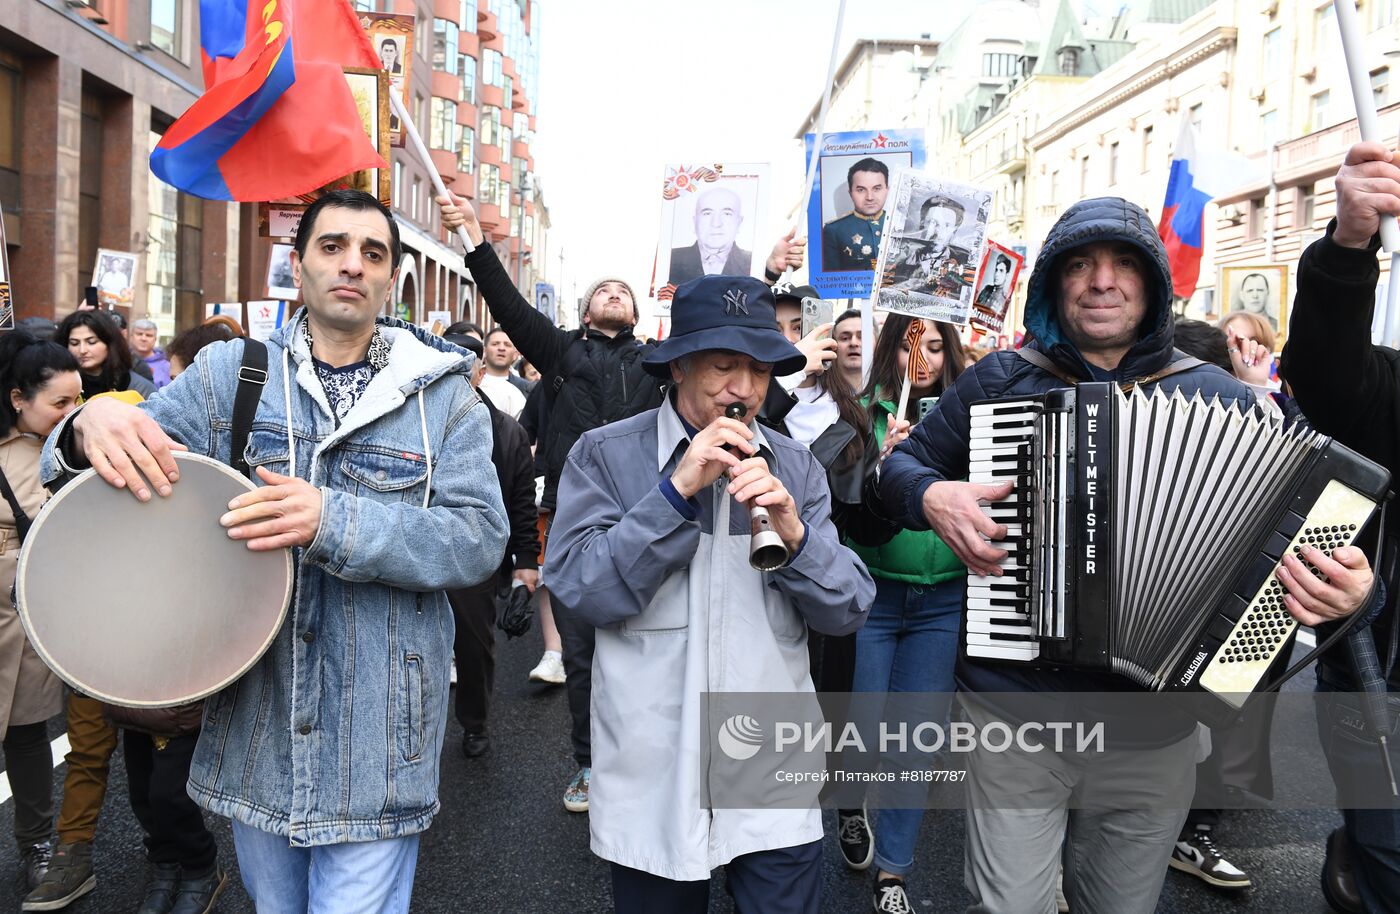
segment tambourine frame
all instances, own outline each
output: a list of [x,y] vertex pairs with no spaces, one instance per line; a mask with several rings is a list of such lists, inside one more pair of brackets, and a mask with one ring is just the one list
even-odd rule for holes
[[[243,542],[224,538],[228,551],[224,560],[243,561],[256,566],[275,599],[278,572],[285,581],[274,623],[264,633],[255,634],[255,652],[215,681],[188,692],[155,698],[135,698],[114,693],[103,684],[101,673],[71,669],[71,658],[57,657],[30,613],[35,588],[29,580],[32,564],[53,557],[45,538],[46,525],[52,525],[67,501],[85,485],[110,485],[96,477],[96,471],[90,469],[78,475],[47,502],[33,524],[20,555],[16,575],[17,611],[33,649],[59,678],[80,693],[113,705],[137,708],[171,707],[205,698],[229,686],[254,666],[271,646],[285,623],[293,592],[293,561],[290,549],[252,553]],[[172,501],[199,483],[194,477],[204,476],[205,468],[234,483],[229,488],[228,500],[244,491],[255,491],[258,486],[220,461],[188,452],[174,452],[176,461],[183,464],[180,481],[173,486]],[[180,600],[172,592],[173,567],[168,578],[160,569],[160,564],[178,562],[179,557],[163,556],[145,557],[130,549],[132,561],[149,562],[153,569],[146,592],[128,597],[132,606],[161,598]],[[82,575],[84,556],[102,556],[104,549],[121,548],[119,544],[94,540],[62,544],[65,574]],[[159,496],[142,505],[127,490],[110,487],[113,498],[127,499],[134,510],[147,510],[160,501]],[[133,662],[131,657],[111,656],[112,663]],[[214,549],[225,549],[216,536],[208,537]],[[133,524],[130,536],[141,537],[140,524]],[[213,510],[209,523],[223,533]],[[143,632],[144,638],[159,638],[156,632]],[[74,613],[74,625],[84,624],[81,617]],[[182,645],[171,643],[169,650],[178,651]],[[271,623],[271,613],[262,614]]]

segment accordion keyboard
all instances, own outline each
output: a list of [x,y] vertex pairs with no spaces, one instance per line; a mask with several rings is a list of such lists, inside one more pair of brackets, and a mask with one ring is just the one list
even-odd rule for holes
[[1033,660],[1040,655],[1036,620],[1032,616],[1032,590],[1037,584],[1030,579],[1027,557],[1035,547],[1028,533],[1033,489],[1030,483],[1035,470],[1031,457],[1035,423],[1043,408],[1039,399],[974,405],[971,410],[969,481],[986,485],[1011,481],[1015,487],[1006,499],[982,506],[983,512],[996,523],[1006,525],[1006,538],[990,544],[1009,553],[1001,563],[1002,575],[992,576],[969,575],[967,596],[966,651],[971,656],[1012,660]]

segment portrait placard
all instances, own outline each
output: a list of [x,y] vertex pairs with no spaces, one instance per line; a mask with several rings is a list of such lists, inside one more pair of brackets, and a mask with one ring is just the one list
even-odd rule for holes
[[689,280],[713,274],[762,276],[767,251],[754,251],[765,242],[760,230],[765,226],[769,167],[765,164],[718,163],[710,165],[667,166],[661,185],[662,216],[650,294],[657,303],[655,313],[668,314],[675,288]]
[[978,277],[970,322],[974,328],[993,334],[1000,334],[1005,326],[1016,284],[1024,264],[1024,256],[1012,248],[987,239],[987,248]]
[[299,297],[299,290],[294,284],[291,256],[294,249],[292,244],[273,243],[270,247],[267,276],[266,293],[270,298],[286,301],[296,301]]
[[[414,49],[415,17],[411,14],[375,13],[359,13],[359,22],[366,31],[388,77],[391,91],[399,93],[405,110],[412,111],[409,90]],[[388,121],[391,146],[404,147],[407,136],[396,117],[390,110]]]
[[1219,287],[1221,298],[1219,309],[1222,318],[1228,318],[1232,313],[1241,312],[1251,313],[1263,318],[1277,334],[1276,351],[1281,351],[1287,331],[1289,292],[1289,266],[1285,264],[1242,264],[1222,267]]
[[289,312],[288,302],[282,301],[249,301],[247,310],[248,322],[246,326],[247,335],[251,338],[266,342],[278,328],[282,326]]
[[556,321],[556,296],[555,287],[551,283],[536,282],[535,287],[535,304],[536,310],[548,317],[552,322]]
[[93,277],[99,300],[99,306],[103,309],[111,309],[121,306],[129,308],[133,305],[138,258],[136,253],[99,249],[96,255]]
[[[383,70],[345,67],[344,73],[366,133],[385,162],[389,162],[391,154],[389,129],[388,74]],[[307,194],[300,195],[301,200],[310,203],[329,191],[340,189],[353,189],[362,190],[375,195],[387,206],[391,205],[391,182],[389,169],[372,168],[359,171],[331,182]]]
[[877,273],[879,282],[871,303],[878,309],[957,324],[967,324],[972,308],[975,282],[984,252],[991,193],[985,189],[944,180],[919,172],[902,172],[897,175],[886,207],[888,227],[882,237]]
[[241,326],[245,326],[243,302],[233,302],[217,303],[211,302],[205,304],[205,320],[218,316],[227,316],[238,322]]
[[[826,298],[866,298],[871,294],[882,233],[886,224],[885,207],[893,176],[900,171],[921,170],[925,165],[924,130],[857,131],[823,134],[819,161],[811,196],[807,202],[809,282]],[[816,135],[805,136],[806,160],[809,168]]]
[[260,237],[279,238],[294,238],[307,205],[296,204],[258,203],[259,233]]

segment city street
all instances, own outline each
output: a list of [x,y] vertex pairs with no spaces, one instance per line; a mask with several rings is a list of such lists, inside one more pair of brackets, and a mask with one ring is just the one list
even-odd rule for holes
[[[587,818],[565,812],[559,798],[573,770],[567,737],[568,715],[563,687],[544,688],[526,681],[526,673],[538,659],[539,637],[534,630],[525,639],[498,643],[497,700],[492,727],[493,749],[484,759],[468,761],[460,753],[461,729],[452,720],[444,749],[441,791],[443,810],[421,845],[413,911],[434,914],[465,912],[602,914],[611,910],[608,868],[588,852]],[[1228,812],[1217,839],[1231,860],[1253,876],[1258,888],[1249,895],[1225,895],[1179,873],[1169,873],[1158,910],[1164,914],[1326,914],[1318,887],[1323,841],[1339,817],[1334,811]],[[127,803],[124,770],[118,755],[97,841],[98,888],[68,910],[80,914],[134,911],[139,903],[146,873],[140,847],[140,833]],[[961,912],[968,900],[962,885],[962,818],[960,813],[935,811],[926,816],[916,870],[910,876],[911,899],[922,913]],[[829,838],[826,850],[825,912],[869,911],[870,875],[847,872]],[[211,819],[231,881],[217,908],[225,914],[252,914],[253,908],[237,878],[230,834],[226,822]],[[16,911],[21,897],[16,877],[17,859],[12,842],[0,842],[0,911]],[[1312,732],[1274,732],[1274,761],[1279,778],[1308,774],[1287,771],[1290,741],[1317,739]],[[721,879],[715,879],[711,911],[731,912]],[[13,803],[0,805],[0,833],[11,834]],[[1311,684],[1311,669],[1291,683],[1297,689]],[[61,788],[63,767],[55,770],[56,790]],[[50,736],[60,733],[62,720],[53,721]]]

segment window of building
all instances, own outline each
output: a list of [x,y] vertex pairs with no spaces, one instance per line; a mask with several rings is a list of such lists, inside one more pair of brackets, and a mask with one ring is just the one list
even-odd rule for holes
[[983,53],[982,58],[983,66],[982,73],[983,77],[1004,77],[1008,78],[1016,75],[1017,55],[1013,53]]
[[1309,121],[1305,131],[1310,132],[1321,128],[1328,123],[1330,96],[1329,91],[1325,90],[1311,96],[1309,104]]
[[1262,75],[1265,81],[1277,79],[1282,75],[1282,56],[1283,52],[1282,39],[1282,30],[1279,26],[1265,33],[1262,44]]
[[508,227],[512,225],[511,212],[511,203],[512,185],[508,182],[504,180],[498,183],[497,200],[497,204],[500,209],[503,220]]
[[21,97],[20,63],[18,59],[0,49],[0,208],[11,231],[9,238],[19,238],[18,223],[20,213]]
[[497,205],[500,183],[500,172],[498,167],[489,163],[482,163],[478,170],[478,180],[477,197],[484,203]]
[[511,154],[512,132],[507,126],[501,126],[498,133],[498,147],[501,152],[502,162],[509,161]]
[[1142,132],[1142,143],[1141,172],[1146,173],[1151,169],[1155,161],[1154,128],[1150,126],[1145,126]]
[[1108,174],[1108,182],[1109,186],[1115,186],[1118,182],[1118,173],[1120,142],[1113,142],[1110,146],[1109,151]]
[[480,123],[481,142],[488,146],[499,146],[501,129],[501,109],[491,105],[485,105],[481,106]]
[[456,104],[453,100],[433,97],[431,101],[430,131],[429,144],[431,148],[450,151],[458,134],[456,127]]
[[1306,230],[1312,227],[1315,219],[1315,185],[1309,184],[1297,187],[1295,203],[1295,227]]
[[377,4],[376,0],[352,0],[352,6],[356,11],[363,12],[377,12]]
[[521,112],[515,112],[512,119],[514,135],[516,140],[528,144],[533,143],[533,138],[530,132],[529,125],[529,116]]
[[1378,108],[1386,106],[1388,103],[1389,69],[1384,67],[1371,72],[1370,78],[1373,97]]
[[459,100],[471,104],[475,104],[477,100],[476,96],[477,62],[475,58],[469,55],[461,54],[459,58],[459,71],[461,78],[461,88]]
[[1369,31],[1375,31],[1383,28],[1396,21],[1397,5],[1396,0],[1366,0],[1365,7],[1367,18],[1367,26]]
[[403,179],[403,171],[402,162],[396,160],[392,164],[391,201],[391,207],[398,210],[401,205],[401,190]]
[[475,33],[477,28],[478,14],[478,4],[477,0],[461,0],[460,7],[460,23],[461,29],[468,32]]
[[460,125],[460,136],[458,150],[458,171],[465,173],[471,173],[475,171],[475,156],[474,152],[475,140],[475,129],[468,125]]
[[1060,189],[1059,184],[1060,174],[1058,170],[1054,170],[1051,174],[1050,187],[1050,202],[1051,206],[1056,206],[1060,198]]
[[483,82],[488,85],[497,86],[501,85],[501,78],[503,74],[503,59],[500,52],[487,48],[482,51],[483,70],[482,75]]
[[1090,158],[1085,156],[1080,159],[1079,180],[1079,196],[1082,198],[1087,196],[1088,188],[1089,170]]
[[1079,49],[1072,47],[1063,47],[1058,54],[1058,61],[1060,76],[1077,76],[1079,67]]
[[1315,53],[1340,50],[1333,43],[1337,40],[1332,37],[1332,33],[1336,31],[1334,7],[1332,3],[1328,3],[1314,11],[1313,49]]
[[[173,336],[179,323],[191,323],[201,318],[203,313],[202,252],[202,224],[203,200],[181,192],[150,175],[148,179],[148,214],[146,255],[148,316],[156,322],[160,336]],[[151,131],[148,136],[150,148],[154,149],[160,138],[159,132]]]
[[1260,128],[1265,147],[1271,148],[1280,140],[1278,110],[1270,110],[1260,115]]
[[150,13],[150,38],[151,44],[173,56],[179,57],[180,10],[181,0],[151,0]]
[[459,37],[459,30],[456,24],[447,19],[433,19],[434,41],[432,61],[433,68],[455,75],[458,71],[459,57],[458,45]]
[[1198,103],[1188,108],[1188,119],[1191,127],[1199,137],[1202,130],[1203,120],[1203,103]]
[[516,156],[512,158],[512,178],[523,187],[525,184],[528,174],[528,164],[526,159],[522,157]]
[[423,196],[422,189],[422,183],[420,178],[414,177],[412,184],[412,198],[410,202],[410,215],[412,220],[418,221],[420,217],[420,202]]
[[1249,206],[1247,228],[1247,240],[1257,239],[1262,236],[1267,201],[1267,197],[1259,197],[1249,201]]

